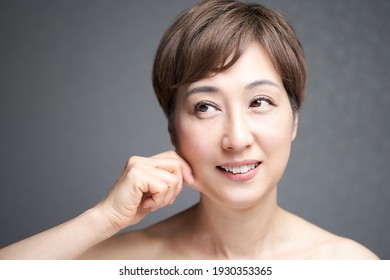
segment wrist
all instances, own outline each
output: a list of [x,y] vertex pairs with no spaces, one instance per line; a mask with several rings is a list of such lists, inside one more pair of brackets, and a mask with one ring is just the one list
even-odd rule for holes
[[96,206],[89,210],[91,212],[90,216],[91,215],[99,225],[103,227],[105,234],[108,237],[106,238],[110,237],[118,232],[124,228],[118,221],[118,217],[115,216],[112,211],[107,204],[103,201],[99,203]]
[[108,212],[104,204],[101,202],[84,213],[84,214],[88,216],[91,223],[90,226],[96,229],[96,237],[98,243],[114,235],[121,230],[118,226],[113,223],[109,216]]

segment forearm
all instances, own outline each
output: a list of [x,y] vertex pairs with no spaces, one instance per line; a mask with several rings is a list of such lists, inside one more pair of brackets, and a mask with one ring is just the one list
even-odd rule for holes
[[168,151],[149,158],[137,157],[130,158],[121,176],[117,181],[112,189],[101,203],[70,221],[4,248],[0,250],[0,259],[77,259],[94,246],[112,236],[124,228],[135,224],[144,218],[151,210],[166,206],[174,200],[182,189],[183,181],[190,183],[194,181],[189,165],[173,151]]
[[85,212],[73,219],[58,226],[18,242],[8,246],[0,250],[0,259],[74,259],[78,257],[86,251],[95,245],[115,234],[116,230],[112,226],[108,220],[101,213],[101,208],[97,206]]

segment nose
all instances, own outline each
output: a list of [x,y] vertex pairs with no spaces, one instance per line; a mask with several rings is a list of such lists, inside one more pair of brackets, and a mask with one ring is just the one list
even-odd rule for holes
[[224,126],[224,132],[222,142],[222,146],[225,150],[238,152],[243,150],[249,147],[253,144],[254,138],[249,122],[245,113],[238,111],[226,119]]

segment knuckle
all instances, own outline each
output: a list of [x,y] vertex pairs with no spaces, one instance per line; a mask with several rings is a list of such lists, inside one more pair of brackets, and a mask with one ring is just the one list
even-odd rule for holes
[[173,166],[176,170],[180,170],[180,168],[181,164],[179,159],[177,158],[172,158],[172,162]]
[[127,180],[132,181],[135,179],[143,177],[142,176],[142,164],[141,164],[138,162],[131,164],[131,167],[128,168],[124,175]]
[[176,151],[171,150],[167,152],[166,155],[168,158],[178,160],[178,153],[177,155]]
[[169,192],[170,186],[169,184],[165,184],[165,185],[161,187],[160,192],[162,196],[164,196]]
[[175,188],[176,187],[180,185],[180,180],[177,176],[173,176],[172,180],[172,184]]
[[132,156],[128,159],[127,163],[127,167],[131,167],[135,164],[139,162],[141,157],[137,156]]
[[173,150],[169,150],[168,152],[167,150],[167,154],[171,156],[176,156],[176,152]]

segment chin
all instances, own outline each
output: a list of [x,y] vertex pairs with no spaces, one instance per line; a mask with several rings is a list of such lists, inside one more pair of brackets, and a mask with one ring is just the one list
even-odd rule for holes
[[208,191],[202,194],[215,203],[233,209],[242,210],[257,207],[262,204],[269,200],[270,196],[271,197],[276,200],[276,195],[271,195],[274,193],[276,194],[276,187],[268,187],[261,184],[256,184],[256,186],[250,186],[247,184],[243,185],[237,184],[233,184],[235,185],[225,186],[223,190]]

